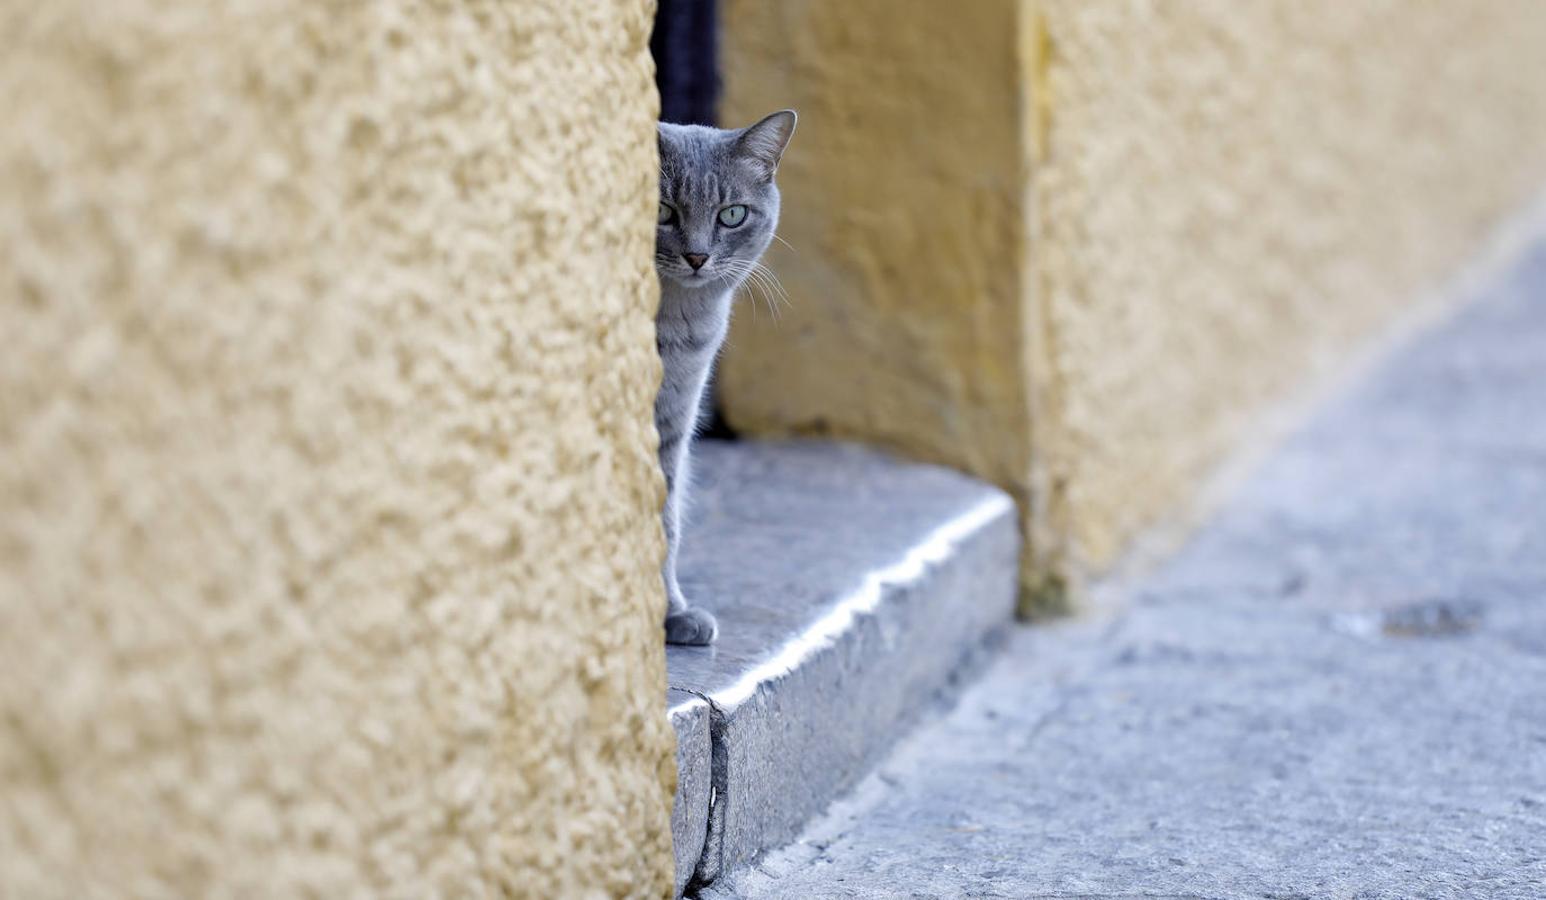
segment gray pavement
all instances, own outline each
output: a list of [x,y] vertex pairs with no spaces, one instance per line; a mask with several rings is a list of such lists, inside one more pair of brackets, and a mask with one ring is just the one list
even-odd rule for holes
[[1398,352],[1275,452],[1175,558],[1132,584],[1122,609],[1103,618],[1016,630],[1003,654],[957,703],[902,742],[871,776],[788,847],[705,888],[703,898],[1210,897],[1546,897],[1546,248],[1529,254],[1490,294]]
[[[689,869],[703,883],[790,840],[833,799],[856,785],[921,713],[916,698],[936,696],[962,666],[982,657],[985,643],[1013,621],[1019,546],[1014,504],[1005,493],[945,468],[901,461],[863,447],[815,441],[704,442],[694,449],[693,503],[683,540],[680,575],[688,596],[718,616],[720,634],[712,646],[668,646],[667,671],[678,744],[678,792],[672,827],[680,882]],[[683,707],[684,694],[705,704],[696,716]]]

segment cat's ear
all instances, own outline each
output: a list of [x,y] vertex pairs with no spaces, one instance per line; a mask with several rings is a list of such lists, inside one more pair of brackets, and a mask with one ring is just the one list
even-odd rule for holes
[[782,156],[795,130],[797,118],[795,111],[786,109],[772,114],[742,130],[737,140],[738,151],[748,160],[763,179],[771,180],[775,174]]

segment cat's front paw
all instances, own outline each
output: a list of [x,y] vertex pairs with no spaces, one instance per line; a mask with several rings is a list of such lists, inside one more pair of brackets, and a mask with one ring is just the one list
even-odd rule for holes
[[672,644],[701,646],[711,644],[717,635],[717,624],[714,616],[701,608],[689,607],[667,615],[665,622],[666,643]]

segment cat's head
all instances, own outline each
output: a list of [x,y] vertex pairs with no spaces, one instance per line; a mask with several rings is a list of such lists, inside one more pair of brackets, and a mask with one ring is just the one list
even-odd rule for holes
[[655,262],[660,278],[688,287],[726,289],[740,283],[772,241],[779,215],[779,193],[773,177],[795,127],[796,114],[784,109],[744,129],[733,130],[659,123],[661,174]]

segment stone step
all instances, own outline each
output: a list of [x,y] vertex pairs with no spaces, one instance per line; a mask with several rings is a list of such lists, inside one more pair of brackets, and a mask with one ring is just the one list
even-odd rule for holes
[[690,878],[700,885],[794,838],[803,824],[858,781],[911,722],[1013,617],[1020,545],[1013,502],[999,490],[944,468],[903,462],[860,447],[820,442],[736,443],[705,441],[695,448],[692,500],[679,573],[688,598],[717,614],[721,633],[713,647],[668,647],[671,719],[677,731],[680,775],[674,822],[679,892]]

